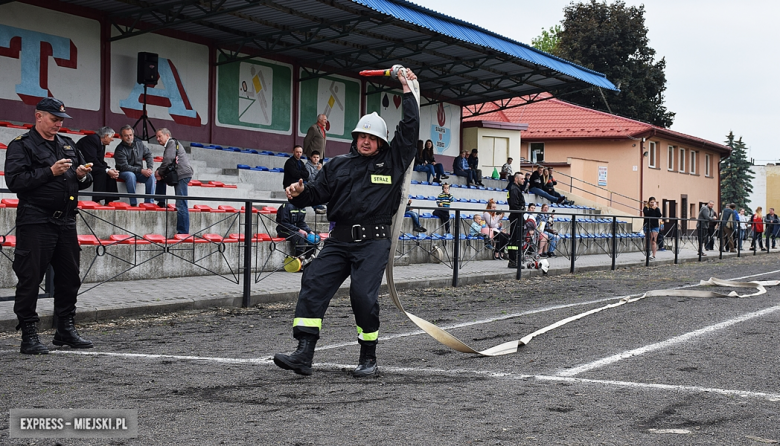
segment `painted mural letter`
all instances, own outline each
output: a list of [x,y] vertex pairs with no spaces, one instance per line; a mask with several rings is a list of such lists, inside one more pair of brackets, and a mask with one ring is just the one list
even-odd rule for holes
[[[175,66],[169,59],[159,58],[158,63],[159,80],[157,86],[147,89],[147,105],[166,107],[171,118],[177,123],[190,126],[201,126],[201,117],[193,108]],[[140,118],[143,112],[143,85],[137,83],[126,100],[120,100],[120,107],[128,118],[136,119]]]
[[56,96],[48,88],[48,69],[49,57],[53,57],[56,64],[62,68],[77,69],[77,48],[71,39],[8,26],[0,24],[0,56],[21,59],[21,83],[15,86],[16,93],[25,104],[36,105],[42,98]]

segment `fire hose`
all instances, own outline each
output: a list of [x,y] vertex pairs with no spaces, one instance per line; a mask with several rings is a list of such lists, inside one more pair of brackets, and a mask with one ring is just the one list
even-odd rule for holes
[[[405,172],[399,207],[395,214],[391,230],[391,244],[386,272],[387,285],[392,302],[405,316],[421,329],[439,342],[459,352],[475,354],[483,356],[498,356],[517,352],[519,347],[527,344],[535,337],[566,324],[607,309],[614,308],[650,297],[668,296],[673,297],[699,297],[740,298],[754,296],[766,293],[765,287],[779,285],[780,281],[757,281],[741,282],[724,280],[713,278],[699,283],[700,286],[716,286],[742,288],[755,288],[756,292],[749,294],[739,294],[734,291],[725,293],[703,290],[682,290],[678,289],[652,290],[640,295],[627,296],[615,303],[594,309],[566,318],[527,335],[520,339],[503,343],[481,351],[476,350],[445,330],[428,321],[406,311],[401,302],[395,284],[393,275],[395,255],[401,226],[404,219],[406,202],[403,198],[409,195],[413,165],[413,159]],[[367,70],[359,72],[363,76],[389,76],[395,78],[406,75],[406,69],[398,64],[389,69],[385,70]],[[420,92],[418,80],[406,80],[408,85],[420,108]]]

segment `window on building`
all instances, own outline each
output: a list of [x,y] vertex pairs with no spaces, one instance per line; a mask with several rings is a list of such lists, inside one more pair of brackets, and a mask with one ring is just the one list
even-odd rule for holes
[[680,148],[679,151],[679,162],[678,160],[679,166],[679,172],[685,172],[686,168],[685,170],[686,151],[684,148]]
[[529,145],[529,159],[534,163],[540,163],[544,161],[544,143],[532,142]]
[[674,146],[668,146],[668,158],[667,167],[669,171],[675,170],[674,169],[674,157],[675,153]]
[[711,176],[710,165],[711,163],[709,154],[705,154],[704,169],[706,178]]
[[654,142],[649,142],[648,144],[649,160],[649,167],[653,168],[657,168],[657,162],[656,143]]
[[696,152],[692,150],[690,152],[690,173],[692,174],[696,174],[697,164],[697,152]]

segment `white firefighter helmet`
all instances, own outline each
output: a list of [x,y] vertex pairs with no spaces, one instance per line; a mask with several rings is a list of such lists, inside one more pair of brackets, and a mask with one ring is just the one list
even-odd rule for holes
[[357,135],[360,133],[364,133],[375,136],[382,140],[386,145],[388,142],[388,132],[386,122],[375,112],[362,117],[357,124],[356,128],[352,132],[353,139],[357,139]]
[[549,263],[547,259],[541,259],[539,262],[539,267],[542,271],[545,276],[548,273],[549,269]]

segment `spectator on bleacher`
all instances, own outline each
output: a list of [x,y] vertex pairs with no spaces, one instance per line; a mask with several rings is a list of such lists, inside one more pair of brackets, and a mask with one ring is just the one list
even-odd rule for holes
[[[119,171],[119,178],[125,182],[128,193],[133,194],[136,192],[136,183],[143,183],[145,186],[145,195],[153,195],[155,192],[154,165],[152,153],[142,140],[135,138],[133,127],[126,125],[120,129],[120,134],[122,141],[116,148],[114,158],[116,163],[116,167]],[[137,206],[137,198],[133,196],[129,199],[131,206]],[[153,199],[150,197],[143,200],[147,203],[152,203]],[[146,168],[142,168],[145,160]]]
[[486,224],[481,215],[477,213],[473,215],[473,220],[470,226],[469,231],[469,236],[475,236],[485,241],[486,248],[489,250],[493,250],[494,248],[490,241],[492,241],[489,235],[489,229]]
[[292,157],[288,158],[284,165],[283,182],[283,187],[286,188],[290,185],[302,179],[305,183],[309,181],[310,174],[306,167],[304,162],[301,158],[303,153],[303,148],[299,145],[294,145],[292,153]]
[[276,214],[277,230],[277,236],[284,238],[294,246],[294,252],[296,257],[310,258],[315,253],[317,244],[314,241],[314,232],[307,224],[305,220],[306,216],[306,212],[305,208],[299,208],[290,203],[283,203],[278,209]]
[[412,219],[413,223],[413,232],[426,232],[427,230],[426,228],[422,227],[419,221],[419,214],[411,209],[412,200],[409,199],[406,207],[404,216]]
[[495,248],[494,255],[494,260],[507,259],[506,249],[509,241],[509,236],[504,230],[502,221],[504,216],[503,212],[497,211],[497,202],[491,197],[486,206],[486,210],[483,214],[483,218],[489,231],[489,237],[493,240],[493,244]]
[[450,217],[449,210],[454,197],[450,193],[450,185],[447,183],[442,183],[442,191],[436,199],[436,203],[439,209],[434,210],[432,214],[440,219],[445,227],[445,232],[450,233]]
[[[111,127],[103,126],[94,133],[82,138],[75,144],[84,157],[87,163],[92,163],[93,192],[117,192],[117,185],[116,180],[119,176],[119,171],[109,167],[105,160],[105,149],[112,141],[115,132]],[[99,202],[102,200],[106,205],[113,199],[93,194],[92,201]]]
[[740,207],[739,212],[739,218],[740,222],[739,227],[739,239],[738,237],[739,248],[740,252],[742,250],[743,242],[747,237],[749,230],[749,225],[750,217],[745,214],[745,209]]
[[771,248],[775,249],[776,245],[776,238],[780,229],[780,219],[775,213],[774,208],[769,208],[767,215],[765,216],[765,220],[766,246],[768,251],[770,244],[770,237],[771,239]]
[[468,161],[469,167],[474,173],[475,184],[479,186],[485,186],[482,182],[482,171],[479,167],[478,150],[475,148],[473,148],[469,156]]
[[538,214],[535,214],[536,206],[534,203],[529,203],[527,207],[528,213],[523,214],[524,232],[528,242],[533,243],[535,238],[538,245],[533,247],[537,255],[541,257],[548,252],[548,237],[544,232],[540,231],[537,222],[537,218]]
[[531,174],[530,172],[526,172],[523,177],[523,180],[520,186],[522,190],[522,192],[526,194],[530,193],[530,189],[531,181],[530,183]]
[[[155,172],[155,177],[157,181],[155,188],[157,195],[166,195],[167,185],[163,178],[167,168],[171,164],[176,162],[176,170],[178,177],[178,182],[174,187],[175,196],[188,196],[188,185],[193,175],[193,171],[187,154],[183,146],[171,136],[171,132],[166,128],[162,128],[156,131],[156,138],[159,144],[164,147],[163,159],[161,164]],[[176,199],[177,221],[177,234],[189,234],[189,218],[188,201],[185,199]],[[161,207],[165,207],[165,201],[161,200],[157,205]]]
[[317,122],[309,128],[304,139],[303,150],[307,157],[310,158],[314,151],[318,151],[322,159],[325,159],[326,135],[326,130],[328,119],[325,114],[319,114],[317,117]]
[[[549,248],[546,254],[547,257],[556,257],[555,251],[560,237],[557,230],[554,227],[554,219],[549,210],[549,205],[545,203],[542,206],[541,211],[542,213],[537,216],[537,223],[540,230],[546,237],[549,243]],[[544,257],[546,253],[542,252],[540,255]]]
[[438,180],[440,180],[436,173],[436,170],[434,166],[425,161],[424,152],[424,145],[422,140],[418,140],[417,145],[417,151],[414,162],[414,171],[419,172],[426,172],[426,180],[429,184],[431,182],[431,178],[434,177]]
[[735,203],[730,203],[724,210],[721,217],[720,228],[723,235],[723,244],[720,249],[723,251],[736,252],[734,235],[739,223],[739,220]]
[[[315,150],[308,156],[308,160],[305,164],[306,169],[309,173],[309,179],[305,182],[310,182],[314,180],[322,168],[323,164],[320,159],[320,155],[319,151]],[[316,214],[325,214],[327,211],[325,205],[316,205],[313,208]]]
[[696,228],[697,230],[698,240],[701,252],[701,255],[706,256],[705,250],[710,250],[707,247],[710,243],[714,229],[712,229],[711,223],[717,219],[717,215],[714,210],[714,201],[710,200],[707,204],[702,206],[698,215]]
[[67,115],[64,104],[55,98],[45,98],[36,105],[35,124],[28,132],[17,137],[7,145],[5,176],[8,189],[17,194],[19,201],[15,220],[17,241],[12,267],[18,279],[15,291],[14,311],[19,321],[16,330],[22,329],[21,354],[45,354],[49,351],[39,340],[36,324],[40,321],[36,310],[40,284],[48,267],[54,270],[54,312],[57,322],[53,343],[58,346],[67,345],[73,348],[92,348],[93,343],[80,337],[74,326],[78,291],[81,284],[79,274],[80,248],[78,244],[76,221],[78,192],[92,185],[91,168],[84,165],[86,161],[80,153],[72,139],[58,133]]
[[374,376],[377,372],[376,348],[380,326],[378,293],[393,243],[390,239],[398,236],[391,233],[392,220],[399,207],[405,172],[414,158],[420,125],[419,106],[407,80],[416,81],[416,76],[410,69],[400,69],[397,78],[403,87],[402,108],[403,117],[397,124],[395,134],[390,143],[385,121],[376,113],[363,116],[358,122],[352,133],[353,139],[349,154],[332,158],[314,182],[307,185],[300,181],[289,186],[285,191],[289,201],[299,207],[328,202],[328,217],[336,223],[318,257],[310,263],[302,279],[293,324],[293,336],[299,342],[296,351],[290,354],[275,354],[273,360],[278,367],[303,375],[310,375],[315,350],[329,302],[344,281],[350,277],[350,300],[355,318],[360,354],[358,365],[352,372],[353,377]]
[[424,161],[433,166],[437,177],[433,181],[437,183],[441,183],[443,179],[447,179],[450,177],[445,174],[443,166],[441,163],[436,162],[434,152],[433,143],[431,139],[426,140],[423,152],[423,157]]
[[545,184],[545,180],[543,177],[543,171],[544,167],[542,165],[538,165],[536,170],[530,177],[530,187],[529,189],[530,193],[540,196],[546,199],[552,203],[563,203],[564,199],[563,197],[559,198],[549,194],[544,190]]
[[500,179],[505,179],[509,178],[513,176],[513,170],[512,166],[513,158],[509,157],[506,162],[502,167],[500,173]]
[[[520,239],[522,235],[522,214],[518,212],[509,214],[510,228],[510,243],[507,248],[509,257],[508,268],[517,268],[517,252],[520,246]],[[515,172],[513,180],[509,185],[507,196],[510,210],[519,211],[525,210],[525,201],[521,187],[522,172]]]
[[763,245],[763,239],[764,227],[762,211],[762,207],[760,206],[756,208],[754,213],[750,219],[752,225],[753,233],[753,237],[750,250],[755,250],[757,241],[761,251],[766,251]]
[[570,205],[575,203],[573,201],[569,200],[564,196],[555,190],[554,186],[556,186],[557,182],[553,176],[553,167],[547,167],[543,169],[544,186],[544,190],[549,194],[559,199],[563,199],[562,203]]
[[651,253],[650,259],[653,260],[656,258],[657,250],[657,240],[660,228],[662,214],[659,208],[655,197],[650,197],[648,200],[648,207],[643,210],[644,220],[644,226],[647,228],[646,233],[646,237],[649,237]]
[[475,176],[475,172],[470,168],[468,161],[468,152],[465,150],[463,150],[460,155],[454,159],[453,164],[453,171],[456,176],[465,177],[467,180],[467,186],[471,186],[472,184],[476,182]]

